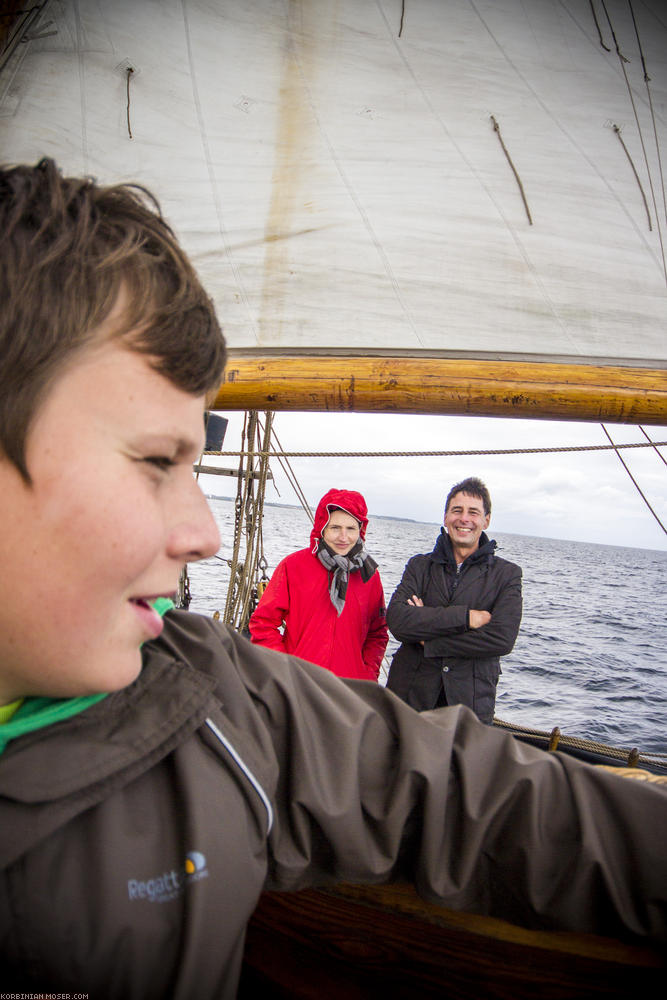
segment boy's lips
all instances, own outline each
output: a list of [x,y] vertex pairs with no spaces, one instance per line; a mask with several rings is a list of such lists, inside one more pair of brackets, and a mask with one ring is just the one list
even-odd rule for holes
[[155,598],[131,598],[130,602],[150,638],[157,638],[162,632],[164,625],[163,618],[153,607],[149,600],[155,600]]

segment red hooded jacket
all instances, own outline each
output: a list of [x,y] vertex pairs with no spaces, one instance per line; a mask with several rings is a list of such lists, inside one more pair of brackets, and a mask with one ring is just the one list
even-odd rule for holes
[[343,611],[339,617],[329,595],[330,575],[314,553],[332,508],[340,508],[360,522],[360,538],[364,539],[368,522],[366,502],[359,492],[332,489],[319,501],[310,538],[310,547],[292,553],[279,563],[249,623],[250,634],[254,643],[295,655],[328,669],[339,676],[376,681],[388,639],[383,590],[378,570],[364,583],[359,571],[350,573]]

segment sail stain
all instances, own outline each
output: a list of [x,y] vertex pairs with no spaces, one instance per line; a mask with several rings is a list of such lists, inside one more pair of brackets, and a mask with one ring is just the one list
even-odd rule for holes
[[292,235],[304,235],[313,230],[301,224],[304,212],[313,212],[310,194],[304,187],[304,178],[311,167],[312,155],[308,152],[309,142],[317,142],[317,127],[304,82],[304,76],[311,80],[316,70],[318,49],[321,43],[316,27],[307,23],[308,12],[299,0],[290,0],[287,19],[290,31],[283,55],[282,72],[278,93],[278,111],[274,149],[274,164],[271,185],[271,193],[264,230],[264,257],[258,339],[260,345],[271,343],[280,345],[283,340],[283,326],[287,326],[286,307],[291,298],[290,277],[295,272],[291,266],[289,240]]

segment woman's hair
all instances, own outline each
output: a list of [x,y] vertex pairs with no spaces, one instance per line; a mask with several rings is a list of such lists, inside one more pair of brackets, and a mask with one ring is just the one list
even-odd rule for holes
[[[54,380],[79,351],[103,336],[120,340],[129,349],[149,356],[151,365],[176,386],[194,395],[207,393],[219,385],[225,361],[225,342],[212,305],[187,257],[160,212],[159,204],[149,191],[137,185],[98,186],[91,178],[64,178],[52,160],[43,158],[37,165],[0,169],[0,448],[28,483],[30,478],[25,459],[26,441],[33,419]],[[117,322],[100,334],[100,326],[118,304],[123,305]]]

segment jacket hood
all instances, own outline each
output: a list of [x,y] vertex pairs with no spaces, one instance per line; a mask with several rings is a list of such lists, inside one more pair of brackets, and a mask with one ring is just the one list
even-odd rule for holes
[[360,538],[364,540],[368,522],[367,507],[364,497],[358,492],[331,488],[320,500],[316,510],[313,527],[310,534],[311,552],[315,549],[324,529],[329,521],[331,510],[335,508],[340,508],[357,520],[360,525]]

